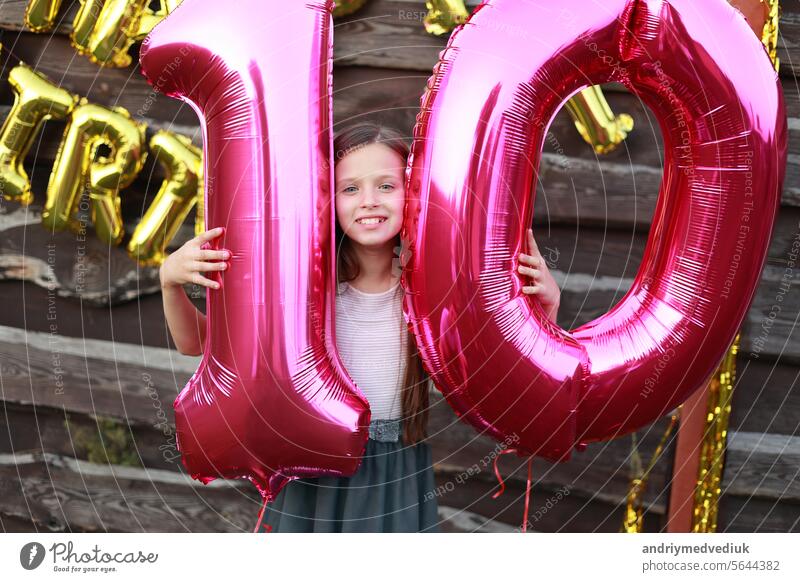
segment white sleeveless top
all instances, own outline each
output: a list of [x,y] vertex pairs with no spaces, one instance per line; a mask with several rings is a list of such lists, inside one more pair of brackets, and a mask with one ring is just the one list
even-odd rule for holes
[[400,419],[402,415],[401,392],[407,366],[408,330],[402,308],[403,291],[399,282],[387,291],[378,293],[365,293],[344,282],[339,284],[336,300],[336,341],[339,354],[350,376],[369,401],[372,419]]

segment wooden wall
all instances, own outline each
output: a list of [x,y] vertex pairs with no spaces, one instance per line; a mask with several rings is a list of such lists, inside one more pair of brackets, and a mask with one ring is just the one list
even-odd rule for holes
[[[39,224],[44,192],[64,123],[50,122],[25,163],[34,186],[35,203],[27,209],[3,200],[0,210],[0,393],[4,409],[0,430],[0,522],[6,531],[246,531],[255,521],[259,504],[253,488],[240,482],[201,487],[186,477],[176,455],[171,403],[199,362],[175,352],[164,320],[156,269],[137,269],[121,247],[111,249],[90,236],[84,243],[65,233],[51,234]],[[797,269],[791,271],[792,287],[763,344],[757,343],[776,297],[793,240],[800,234],[800,103],[796,77],[800,54],[800,5],[784,1],[779,57],[789,117],[790,154],[782,205],[761,283],[743,328],[719,522],[721,531],[800,531],[800,436],[800,394],[795,387],[800,363],[800,338],[795,331],[798,314]],[[558,114],[543,162],[535,209],[536,238],[563,289],[559,324],[570,330],[605,313],[624,296],[637,272],[655,205],[661,173],[662,142],[654,117],[638,100],[617,86],[608,86],[607,96],[615,111],[632,114],[637,127],[621,149],[600,158],[581,140],[565,113]],[[410,133],[422,90],[445,40],[427,35],[422,25],[424,1],[372,0],[359,14],[336,22],[334,103],[336,126],[364,118],[386,121]],[[0,42],[15,55],[0,64],[0,120],[14,102],[5,76],[19,59],[96,103],[124,106],[153,130],[169,127],[201,143],[198,120],[188,107],[153,93],[135,67],[122,70],[101,69],[73,52],[67,35],[77,1],[65,11],[64,23],[52,34],[32,34],[22,28],[25,0],[6,0],[0,7]],[[525,464],[508,454],[499,462],[508,487],[498,500],[492,467],[480,464],[496,445],[459,422],[437,393],[433,393],[432,440],[442,519],[451,531],[510,531],[522,522]],[[618,531],[629,477],[631,436],[591,446],[564,465],[534,462],[535,485],[531,507],[534,531]],[[673,443],[653,472],[646,495],[645,531],[661,531],[667,510]],[[150,160],[139,178],[122,196],[128,237],[159,187],[160,171]],[[639,449],[646,462],[658,442],[668,418],[638,432]],[[80,292],[76,286],[75,255],[85,252],[91,264]],[[192,236],[192,214],[173,245],[173,249]],[[204,290],[186,287],[198,307],[204,309]],[[482,470],[465,480],[462,472],[477,462]]]

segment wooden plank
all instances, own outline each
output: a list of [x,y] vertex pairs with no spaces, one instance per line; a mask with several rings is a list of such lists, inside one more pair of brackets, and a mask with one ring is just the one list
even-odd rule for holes
[[[798,506],[797,479],[799,446],[797,437],[749,433],[731,433],[722,490],[720,518],[720,531],[798,531]],[[588,495],[580,483],[563,480],[560,487],[569,494],[553,499],[554,484],[537,482],[533,490],[531,516],[538,511],[544,518],[543,505],[549,498],[551,506],[561,506],[547,518],[555,520],[555,524],[544,520],[536,531],[617,531],[622,519],[623,502],[597,492]],[[517,474],[506,480],[506,490],[498,500],[491,499],[491,495],[498,490],[497,483],[480,475],[464,480],[463,474],[450,468],[445,470],[439,465],[437,477],[437,497],[440,503],[469,510],[490,519],[519,526],[523,512],[525,483]],[[656,504],[645,500],[646,516],[645,521],[646,531],[659,531],[664,521],[664,491]],[[736,514],[732,508],[748,504],[768,508],[760,513],[744,507],[744,515]],[[790,520],[779,515],[785,506]]]
[[[159,268],[154,266],[141,266],[127,254],[127,244],[148,205],[145,194],[131,197],[138,192],[132,187],[122,192],[122,215],[126,234],[120,245],[108,245],[96,236],[89,216],[82,210],[81,219],[85,227],[83,237],[67,230],[54,232],[42,226],[41,218],[47,182],[44,172],[36,172],[32,180],[35,202],[25,208],[14,202],[0,201],[0,280],[22,280],[47,290],[49,296],[65,299],[79,300],[87,306],[102,307],[122,305],[138,298],[160,292]],[[192,211],[167,247],[168,252],[175,250],[194,236],[194,216]],[[196,299],[203,297],[200,286],[187,284],[186,289]],[[151,202],[157,188],[150,187],[149,197]]]
[[429,75],[417,72],[385,68],[372,68],[348,66],[336,66],[333,73],[334,130],[338,131],[345,125],[367,120],[372,120],[392,126],[400,130],[410,141],[413,135],[413,129],[420,105],[420,101]]
[[88,225],[81,237],[70,231],[52,232],[41,226],[42,207],[35,204],[23,209],[13,203],[16,208],[7,214],[0,214],[0,280],[25,280],[62,297],[75,298],[97,307],[120,304],[145,294],[159,292],[160,286],[157,267],[141,267],[128,256],[124,246],[109,245],[95,236],[92,229]]
[[[204,485],[176,473],[155,470],[94,464],[46,453],[32,454],[0,455],[0,521],[4,531],[23,531],[186,532],[251,531],[260,507],[260,499],[248,489],[255,489],[247,483],[217,481]],[[454,532],[465,531],[512,532],[512,526],[483,518],[476,514],[440,505],[439,512],[443,531]]]
[[[531,492],[527,531],[551,533],[593,533],[597,532],[614,533],[619,531],[624,517],[624,506],[593,495],[586,496],[565,485],[554,488],[537,484]],[[458,513],[447,512],[451,522],[458,520],[463,512],[470,521],[477,521],[477,531],[482,531],[499,523],[511,528],[513,532],[520,531],[524,516],[525,482],[513,479],[506,482],[506,489],[496,500],[491,497],[497,490],[496,484],[480,479],[470,479],[441,494],[438,498],[441,516],[443,507],[450,508]],[[645,533],[660,532],[664,518],[658,508],[646,504],[643,519]],[[437,475],[437,483],[452,481],[454,475],[443,472]]]
[[[82,308],[81,302],[74,299],[61,297],[45,288],[22,281],[4,281],[0,288],[0,302],[15,307],[0,311],[0,324],[21,329],[55,334],[62,337],[108,339],[131,344],[175,348],[166,324],[161,293],[140,296],[137,300],[117,305],[110,309],[90,309],[88,305]],[[196,291],[189,286],[186,293],[198,308],[205,309],[205,288],[198,286]]]
[[788,76],[792,75],[796,77],[800,74],[800,60],[798,60],[798,54],[800,54],[800,7],[797,2],[789,0],[781,0],[781,16],[779,26],[778,55],[780,62],[780,72],[781,76]]
[[172,402],[196,368],[199,360],[167,349],[121,344],[99,340],[68,338],[0,326],[0,369],[4,378],[0,390],[0,399],[19,404],[28,404],[123,419],[129,423],[163,427],[165,417],[171,427],[173,418]]
[[718,523],[718,533],[793,533],[800,532],[800,504],[787,502],[777,502],[773,500],[765,500],[753,497],[741,497],[730,495],[721,495]]
[[25,519],[20,519],[13,517],[4,515],[0,512],[0,530],[4,533],[33,533],[37,532],[36,526],[32,521]]
[[799,436],[743,432],[730,432],[726,451],[723,484],[723,494],[753,497],[773,500],[777,502],[800,502],[800,440]]
[[[742,333],[741,349],[754,357],[778,360],[785,364],[800,364],[800,334],[796,325],[797,315],[800,311],[797,294],[786,294],[782,310],[774,313],[775,297],[779,295],[785,269],[766,265],[756,295],[741,329]],[[566,273],[550,270],[561,290],[561,303],[557,322],[565,329],[574,329],[601,316],[615,306],[632,284],[631,279],[608,276],[594,276],[581,273]],[[800,273],[795,273],[787,280],[792,288],[800,283]],[[764,326],[774,320],[765,333]]]
[[0,326],[0,340],[11,345],[23,345],[32,350],[59,352],[59,354],[80,357],[88,357],[114,364],[122,364],[144,368],[148,374],[161,371],[182,376],[189,375],[195,371],[200,362],[200,357],[183,355],[170,349],[129,344],[117,341],[96,340],[87,338],[71,338],[5,326]]
[[153,484],[177,485],[189,488],[200,489],[243,489],[248,487],[248,482],[243,480],[232,480],[228,481],[219,479],[205,485],[183,473],[144,467],[123,466],[93,463],[65,456],[61,456],[46,452],[37,451],[24,453],[0,454],[0,467],[33,465],[43,463],[49,467],[79,474],[87,478],[108,477],[117,480],[138,480],[147,481]]
[[[404,68],[414,70],[430,71],[437,60],[440,51],[445,47],[448,35],[437,37],[426,33],[422,22],[427,12],[424,3],[419,0],[371,0],[363,9],[348,17],[336,21],[334,52],[336,62],[364,66]],[[779,54],[782,64],[781,73],[787,75],[797,74],[796,68],[800,62],[800,11],[795,2],[784,2],[780,25]],[[11,31],[24,31],[23,18],[26,0],[5,0],[0,17],[0,28]],[[59,25],[54,32],[58,35],[67,35],[71,29],[71,24],[77,9],[74,1],[68,9],[62,10]],[[471,9],[477,6],[478,2],[467,0],[466,5]]]
[[507,524],[486,518],[479,514],[446,506],[439,506],[439,519],[445,522],[440,524],[443,533],[511,533],[515,532],[515,528]]
[[[109,462],[120,463],[123,452],[139,461],[138,465],[150,468],[174,471],[184,471],[175,442],[174,427],[171,422],[149,425],[119,421],[120,430],[124,431],[124,443],[117,434],[109,437],[103,415],[98,418],[86,414],[43,406],[32,406],[4,401],[2,405],[3,413],[0,417],[0,454],[17,454],[41,451],[75,459],[90,460],[91,455],[97,458],[98,453]],[[101,429],[103,433],[102,441],[100,435]]]
[[[201,486],[149,470],[113,467],[77,462],[52,455],[19,455],[13,459],[0,455],[0,515],[4,522],[25,523],[28,519],[42,531],[246,531],[258,509],[258,500],[238,488],[232,489],[227,485]],[[449,494],[439,502],[441,518],[448,522],[442,525],[446,531],[515,531],[521,519],[521,499],[524,489],[519,483],[509,482],[501,500],[491,500],[492,486],[477,480]],[[533,526],[531,531],[580,532],[617,531],[621,522],[621,507],[614,508],[598,502],[592,503],[573,494],[558,496],[542,489],[534,490],[529,518]],[[740,531],[798,531],[798,510],[789,504],[778,505],[757,499],[725,495],[721,503],[721,531],[732,533]],[[649,512],[644,522],[647,531],[659,531],[658,516]],[[459,496],[466,500],[465,508],[451,505]],[[491,503],[496,507],[487,511],[483,506]],[[483,493],[476,493],[474,488],[483,486]],[[501,503],[513,497],[514,503]]]
[[[551,127],[551,134],[545,142],[545,153],[541,163],[535,213],[544,219],[571,224],[604,224],[620,226],[633,224],[645,230],[651,224],[660,187],[663,163],[663,139],[655,116],[645,105],[631,94],[606,91],[608,100],[615,112],[626,112],[634,118],[634,130],[617,150],[598,157],[575,132],[570,119],[563,110],[558,113]],[[800,203],[800,97],[794,79],[786,79],[783,84],[789,126],[787,167],[781,204],[785,206],[796,206]]]
[[[737,532],[798,531],[800,527],[800,482],[797,477],[800,472],[800,437],[788,435],[758,433],[729,430],[725,458],[718,522],[720,532]],[[673,480],[670,501],[670,512],[690,513],[693,502],[693,486],[686,495],[676,489],[677,483]],[[687,446],[694,462],[685,465],[689,483],[695,483],[697,476],[696,451],[691,443],[697,443],[700,436],[696,435],[687,439]],[[668,532],[688,531],[689,515],[683,515],[681,520],[677,518],[670,522]],[[674,464],[684,466],[677,457]]]
[[771,362],[759,360],[747,359],[747,354],[740,354],[737,361],[736,381],[729,422],[729,430],[738,432],[769,433],[788,435],[796,433],[800,414],[800,392],[797,388],[798,375],[800,371],[796,366],[784,365],[780,362]]
[[260,507],[260,500],[254,487],[246,488],[234,487],[224,482],[216,486],[199,486],[187,478],[173,472],[94,464],[41,453],[24,455],[0,455],[0,515],[33,522],[39,531],[159,532],[228,531],[246,532],[252,529]]

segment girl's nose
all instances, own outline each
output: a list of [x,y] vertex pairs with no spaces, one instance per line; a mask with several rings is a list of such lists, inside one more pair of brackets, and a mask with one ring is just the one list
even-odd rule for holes
[[364,188],[364,195],[362,199],[362,206],[372,206],[376,205],[377,201],[377,195],[375,191],[371,188]]

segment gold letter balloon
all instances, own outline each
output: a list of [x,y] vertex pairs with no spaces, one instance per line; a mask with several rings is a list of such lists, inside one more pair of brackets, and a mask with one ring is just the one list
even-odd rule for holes
[[8,80],[15,96],[14,104],[0,131],[0,192],[6,200],[18,202],[27,207],[33,200],[29,178],[23,167],[23,161],[46,119],[65,119],[76,105],[78,98],[66,90],[56,87],[46,78],[22,63],[10,70]]
[[[72,113],[56,158],[47,191],[47,201],[42,216],[43,225],[54,230],[70,229],[77,232],[80,226],[74,215],[77,210],[83,191],[89,191],[91,217],[97,237],[109,244],[118,245],[124,236],[119,190],[131,184],[142,168],[146,155],[143,147],[146,125],[133,120],[128,112],[122,108],[111,109],[89,103],[83,98],[80,105]],[[110,149],[110,156],[99,155],[101,145]]]
[[[178,6],[182,0],[161,0],[159,10],[150,9],[150,0],[81,0],[81,6],[73,22],[71,37],[72,44],[79,53],[86,56],[98,65],[113,67],[127,67],[132,63],[128,50],[132,44],[143,39],[155,25]],[[30,0],[25,10],[25,22],[27,27],[34,32],[46,32],[53,29],[62,0]]]
[[37,33],[50,31],[54,26],[57,14],[61,5],[61,0],[29,0],[26,8],[24,17],[26,26],[32,31]]
[[163,167],[166,176],[155,199],[136,228],[127,248],[129,256],[144,265],[160,265],[166,259],[165,252],[166,247],[175,234],[196,202],[198,202],[198,217],[195,223],[195,233],[203,223],[202,202],[202,150],[193,145],[188,138],[165,131],[158,131],[149,142],[150,151]]
[[574,97],[567,102],[566,109],[572,118],[577,130],[586,142],[591,145],[597,154],[604,154],[613,151],[627,136],[632,131],[634,123],[633,118],[625,113],[615,116],[610,107],[599,85],[594,85],[577,93]]

